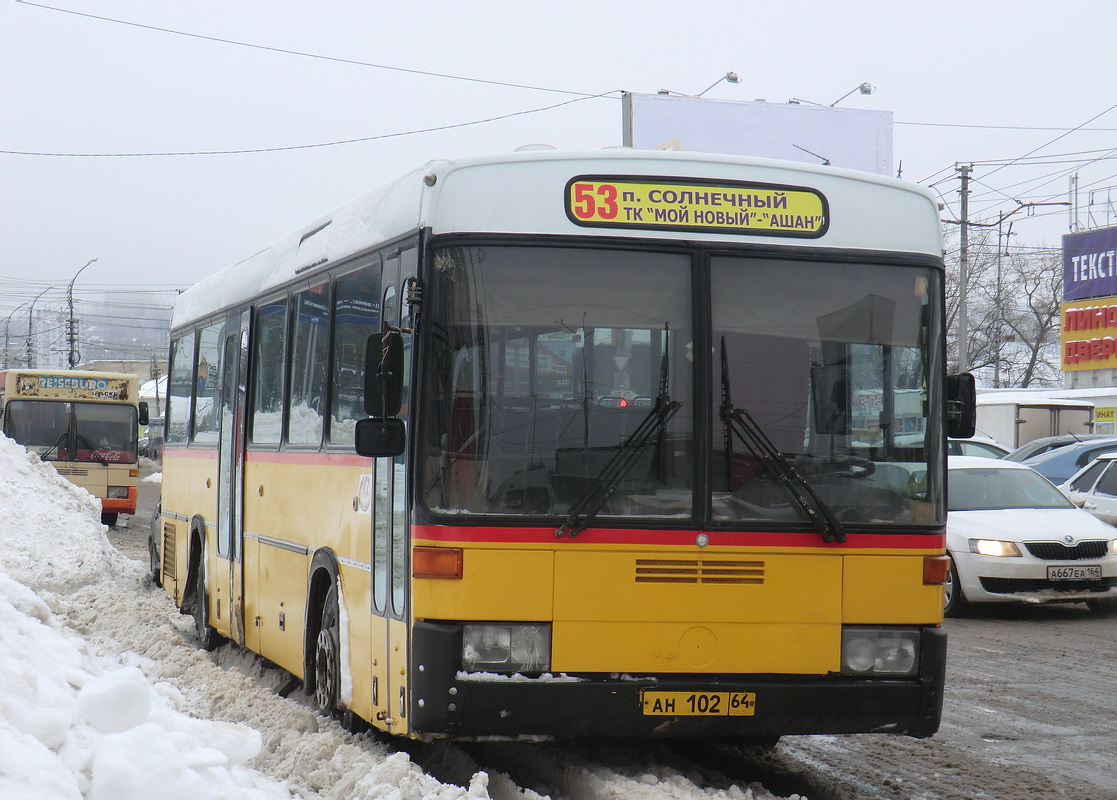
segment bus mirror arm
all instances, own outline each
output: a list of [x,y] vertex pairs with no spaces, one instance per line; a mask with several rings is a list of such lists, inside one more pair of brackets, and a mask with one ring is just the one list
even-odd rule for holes
[[968,438],[974,435],[976,426],[976,383],[973,375],[968,372],[956,375],[947,375],[946,382],[945,415],[947,436],[953,438]]

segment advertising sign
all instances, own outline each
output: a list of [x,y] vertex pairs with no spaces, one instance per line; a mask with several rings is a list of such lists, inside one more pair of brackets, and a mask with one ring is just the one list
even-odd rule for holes
[[623,145],[638,149],[682,150],[764,157],[854,169],[886,176],[894,175],[892,160],[892,112],[835,107],[803,103],[777,103],[716,100],[670,94],[626,94],[622,97]]
[[128,399],[128,381],[124,379],[111,379],[95,377],[60,374],[49,375],[18,375],[15,393],[17,397],[28,397],[70,400],[102,400],[111,401]]
[[1117,365],[1117,295],[1061,304],[1062,322],[1061,331],[1062,371],[1073,371],[1112,368]]
[[1064,299],[1069,300],[1104,297],[1117,295],[1117,226],[1082,233],[1063,235],[1064,284]]

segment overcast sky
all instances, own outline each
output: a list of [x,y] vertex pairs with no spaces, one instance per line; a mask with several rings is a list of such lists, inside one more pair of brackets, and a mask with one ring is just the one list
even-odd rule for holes
[[[1083,225],[1106,225],[1108,187],[1117,185],[1117,3],[1110,0],[967,0],[843,2],[565,0],[548,4],[496,1],[258,0],[53,0],[56,10],[10,0],[0,2],[0,312],[1,316],[52,284],[64,286],[88,260],[77,289],[86,292],[123,285],[184,287],[246,256],[380,183],[436,157],[507,151],[532,143],[595,149],[621,143],[620,91],[698,93],[731,69],[742,77],[738,85],[721,82],[706,97],[786,103],[791,96],[828,104],[865,80],[878,88],[871,97],[853,93],[842,106],[894,112],[894,161],[907,179],[934,184],[948,202],[944,217],[958,215],[956,162],[978,162],[971,213],[989,220],[1023,202],[1066,201],[1069,172],[1079,171]],[[1067,208],[1044,207],[1047,216],[1014,215],[1014,245],[1056,245],[1070,223]],[[136,156],[131,154],[261,150],[299,148],[234,154]],[[1049,164],[1000,166],[1016,158],[1043,156]]]

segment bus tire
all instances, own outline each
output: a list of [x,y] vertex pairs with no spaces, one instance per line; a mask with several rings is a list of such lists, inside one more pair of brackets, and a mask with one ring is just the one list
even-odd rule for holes
[[338,599],[336,585],[331,587],[323,602],[320,629],[316,640],[314,654],[314,692],[315,702],[320,711],[333,717],[338,711],[340,680],[340,633]]
[[110,528],[114,527],[117,523],[119,514],[116,512],[103,512],[101,515],[101,523]]
[[204,562],[199,558],[195,571],[194,605],[192,610],[199,647],[206,651],[212,651],[223,642],[223,638],[209,623],[207,589],[206,591]]

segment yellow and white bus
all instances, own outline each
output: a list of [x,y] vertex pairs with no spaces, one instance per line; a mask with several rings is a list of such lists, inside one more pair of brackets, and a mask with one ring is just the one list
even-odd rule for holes
[[138,469],[137,447],[139,426],[147,423],[147,404],[139,399],[139,383],[136,375],[101,372],[12,369],[0,372],[0,415],[4,434],[54,465],[58,473],[97,497],[102,506],[102,522],[110,527],[116,524],[119,513],[134,514],[136,509]]
[[929,736],[939,725],[946,652],[943,613],[945,437],[972,426],[972,381],[945,376],[944,275],[936,199],[919,187],[863,173],[766,160],[707,155],[614,150],[595,153],[536,152],[431,162],[200,283],[179,298],[174,311],[161,521],[152,538],[152,575],[194,620],[204,647],[230,638],[300,677],[323,711],[394,734],[415,737],[719,736],[771,742],[786,734],[876,732]]

